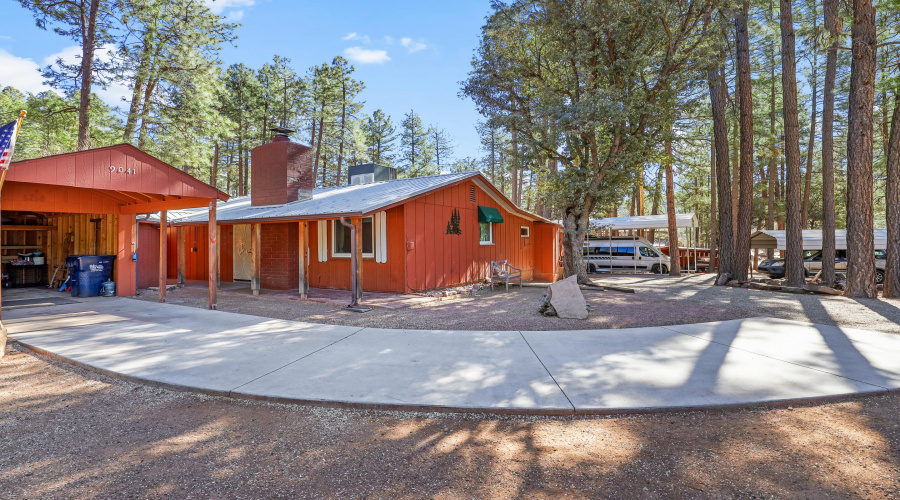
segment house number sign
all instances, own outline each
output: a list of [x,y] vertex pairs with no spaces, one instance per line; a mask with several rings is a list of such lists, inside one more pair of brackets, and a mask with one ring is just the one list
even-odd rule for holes
[[129,167],[118,166],[108,166],[110,173],[120,173],[128,175],[137,175],[137,170],[133,168]]

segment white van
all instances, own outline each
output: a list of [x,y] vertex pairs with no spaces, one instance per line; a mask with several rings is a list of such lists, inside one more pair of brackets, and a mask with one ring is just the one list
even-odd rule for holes
[[588,273],[617,270],[630,270],[647,271],[657,274],[668,274],[670,266],[670,259],[646,239],[627,236],[595,239],[586,239],[583,249],[583,254]]

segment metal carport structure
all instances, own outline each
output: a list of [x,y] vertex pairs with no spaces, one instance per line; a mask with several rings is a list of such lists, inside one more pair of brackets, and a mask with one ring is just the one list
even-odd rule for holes
[[[750,240],[751,248],[756,249],[771,249],[786,250],[786,230],[761,230],[753,233]],[[814,230],[802,230],[802,249],[807,250],[817,250],[822,249],[822,230],[812,229]],[[887,245],[887,229],[875,229],[873,237],[876,249],[884,249]],[[847,247],[846,238],[846,230],[842,229],[835,230],[835,249],[844,251]]]
[[[611,231],[630,230],[632,234],[632,241],[636,241],[634,230],[665,229],[669,228],[668,214],[656,215],[610,217],[598,219],[591,219],[589,227],[593,230],[600,231],[606,230],[608,236],[607,240],[611,241]],[[675,214],[676,229],[687,228],[699,228],[699,219],[695,213]],[[685,272],[696,272],[697,266],[697,257],[695,248],[693,263],[694,261],[694,270],[689,269]],[[693,231],[689,231],[688,242],[689,247],[693,238]],[[637,273],[636,259],[633,272]],[[590,241],[589,234],[586,241]],[[670,264],[673,257],[670,255]],[[605,238],[594,238],[601,240]],[[610,256],[612,255],[610,245]]]

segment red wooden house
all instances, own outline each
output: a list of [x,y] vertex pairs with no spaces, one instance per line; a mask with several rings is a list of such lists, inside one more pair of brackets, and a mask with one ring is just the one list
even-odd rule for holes
[[[256,294],[260,288],[306,292],[309,287],[351,289],[351,252],[356,252],[359,263],[357,274],[364,290],[406,293],[470,283],[487,277],[491,261],[508,260],[510,264],[523,270],[523,279],[556,280],[559,260],[558,225],[515,206],[478,171],[396,180],[393,169],[372,164],[349,167],[349,186],[314,189],[313,150],[282,135],[252,151],[251,195],[217,203],[220,281],[248,280]],[[208,280],[207,213],[201,210],[174,215],[170,220],[169,256],[171,277],[192,280]],[[358,245],[354,245],[342,219],[356,228]]]

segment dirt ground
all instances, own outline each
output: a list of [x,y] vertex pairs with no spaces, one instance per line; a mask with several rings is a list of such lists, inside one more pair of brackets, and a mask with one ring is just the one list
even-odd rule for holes
[[900,394],[847,400],[841,403],[778,409],[764,408],[585,418],[506,417],[472,414],[415,414],[262,404],[180,393],[114,380],[13,350],[0,364],[0,498],[408,498],[774,498],[900,498]]
[[[510,292],[482,290],[473,297],[425,304],[403,309],[377,309],[364,313],[344,312],[339,305],[224,293],[219,294],[218,305],[220,310],[282,319],[352,326],[417,329],[504,330],[561,330],[641,327],[716,321],[761,316],[896,333],[900,333],[900,299],[853,299],[820,295],[802,295],[736,288],[710,286],[713,278],[704,274],[677,278],[648,275],[622,276],[595,276],[596,282],[634,289],[634,294],[615,291],[585,291],[584,295],[592,311],[587,321],[543,317],[536,311],[542,288],[511,288]],[[206,308],[208,299],[206,289],[185,288],[168,292],[168,302],[172,304]],[[156,301],[156,292],[143,291],[139,299]]]

